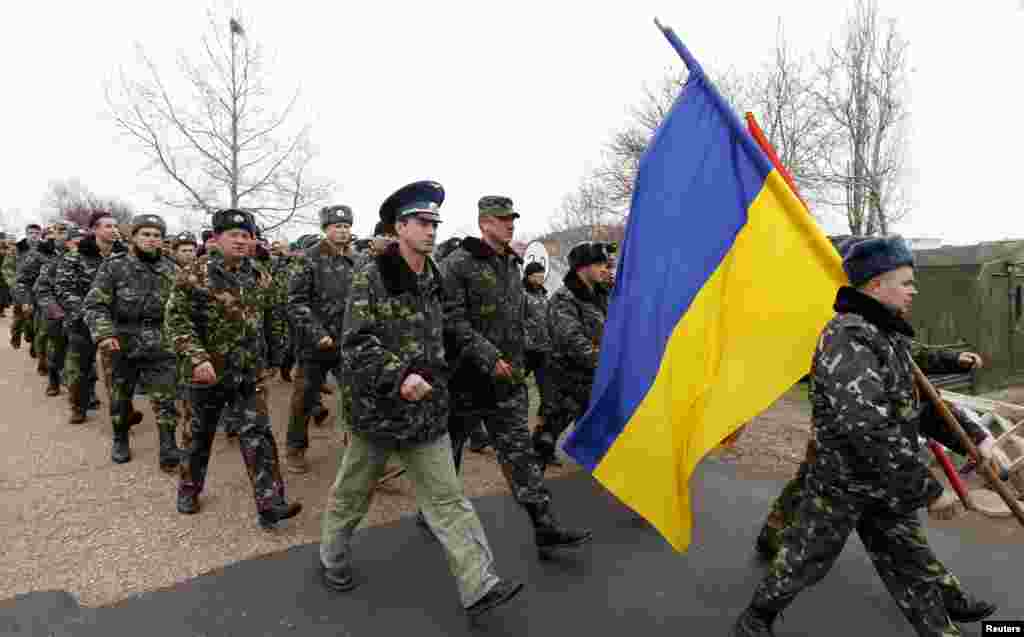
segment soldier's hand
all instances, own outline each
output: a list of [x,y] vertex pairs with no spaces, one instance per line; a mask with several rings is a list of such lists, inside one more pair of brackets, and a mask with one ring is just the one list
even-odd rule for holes
[[318,348],[323,351],[329,350],[333,348],[334,344],[332,337],[328,336],[324,336],[319,340],[318,344]]
[[194,367],[192,377],[193,382],[199,384],[207,384],[211,385],[217,383],[217,377],[214,369],[211,363],[208,361],[200,364]]
[[400,392],[402,398],[411,402],[416,402],[421,400],[429,394],[432,390],[432,386],[419,374],[414,373],[408,375],[401,385]]
[[109,337],[99,342],[97,347],[105,352],[113,352],[120,351],[120,346],[118,338],[114,337]]
[[980,355],[972,352],[964,352],[959,355],[958,363],[963,367],[970,369],[981,369],[983,366],[983,361]]
[[513,370],[511,365],[502,359],[498,359],[495,365],[494,372],[494,376],[501,378],[511,378],[512,376]]

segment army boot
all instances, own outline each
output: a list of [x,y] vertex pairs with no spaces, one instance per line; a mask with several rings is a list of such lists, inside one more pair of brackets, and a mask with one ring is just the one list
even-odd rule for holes
[[466,609],[467,615],[471,618],[476,618],[491,610],[508,602],[518,594],[523,589],[523,583],[512,580],[502,580],[497,583],[482,598]]
[[37,359],[37,373],[41,376],[48,376],[49,372],[49,366],[45,355],[40,355]]
[[51,368],[48,373],[48,385],[46,389],[46,396],[57,396],[60,392],[60,374],[58,370]]
[[68,388],[69,403],[71,409],[71,413],[69,421],[70,424],[83,424],[86,420],[86,412],[79,400],[80,396],[80,387],[79,383],[72,383]]
[[160,427],[159,434],[159,463],[160,469],[166,472],[172,472],[178,467],[182,460],[182,454],[177,445],[174,430],[168,430]]
[[309,465],[305,458],[305,449],[288,447],[285,456],[285,467],[290,473],[303,474],[309,472]]
[[115,430],[113,436],[111,458],[114,463],[122,464],[130,461],[131,459],[129,436],[127,429],[119,430]]
[[290,504],[282,501],[265,510],[260,511],[258,517],[259,524],[263,529],[268,530],[273,529],[276,524],[281,521],[295,516],[302,511],[302,504],[294,502]]
[[959,623],[971,623],[980,621],[990,616],[997,610],[997,606],[989,602],[976,599],[970,594],[963,592],[954,595],[943,589],[943,600],[947,613],[952,621]]
[[10,342],[13,349],[20,349],[22,340],[20,332],[12,331]]
[[774,611],[765,611],[749,606],[739,617],[733,629],[732,637],[775,637],[772,626],[778,613]]
[[593,536],[589,529],[571,529],[563,527],[556,521],[550,511],[550,503],[536,504],[531,503],[524,506],[529,514],[534,527],[536,543],[540,559],[551,559],[556,552],[562,549],[576,548],[590,542]]

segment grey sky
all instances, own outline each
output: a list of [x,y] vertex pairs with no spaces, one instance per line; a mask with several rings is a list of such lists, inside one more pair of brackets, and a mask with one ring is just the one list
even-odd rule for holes
[[[778,18],[796,51],[821,51],[852,1],[727,2],[519,3],[409,2],[333,3],[295,1],[239,3],[250,23],[249,34],[265,45],[274,73],[269,82],[283,100],[296,85],[301,87],[301,117],[313,122],[312,138],[320,150],[314,171],[338,182],[337,201],[354,206],[357,235],[371,231],[379,204],[396,187],[417,179],[437,179],[447,188],[442,235],[475,230],[475,202],[483,194],[511,195],[522,212],[521,233],[543,232],[548,216],[600,158],[601,147],[641,97],[644,88],[681,63],[651,22],[655,16],[673,28],[706,68],[753,69],[771,57]],[[149,212],[168,213],[153,204],[151,192],[160,182],[142,171],[145,161],[106,119],[103,86],[122,67],[135,68],[135,40],[169,72],[176,52],[194,50],[207,23],[205,0],[173,2],[95,0],[91,2],[20,3],[7,9],[0,30],[0,54],[5,61],[4,94],[0,107],[3,144],[0,210],[21,209],[25,215],[10,225],[22,225],[39,207],[49,179],[76,177],[98,194],[118,196]],[[1016,116],[1022,101],[1019,65],[1024,56],[1024,11],[1019,0],[943,3],[879,0],[882,13],[895,18],[911,49],[912,156],[916,213],[896,230],[912,236],[942,237],[953,243],[1024,235],[1015,186],[1019,181],[1022,128]]]

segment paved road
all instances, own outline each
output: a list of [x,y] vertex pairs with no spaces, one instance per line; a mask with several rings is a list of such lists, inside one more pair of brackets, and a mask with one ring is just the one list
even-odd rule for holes
[[[320,586],[315,567],[317,545],[298,546],[283,553],[239,563],[160,592],[147,593],[101,609],[81,609],[64,593],[35,593],[0,602],[0,634],[90,637],[133,634],[142,637],[320,636],[433,635],[512,635],[532,637],[578,635],[633,635],[640,636],[726,635],[735,616],[743,609],[764,569],[752,556],[753,537],[769,502],[782,485],[777,481],[737,480],[732,467],[707,460],[694,493],[699,513],[694,545],[686,555],[676,555],[660,537],[585,475],[556,481],[552,485],[561,518],[594,526],[596,542],[578,557],[555,563],[537,561],[531,546],[527,519],[507,496],[486,497],[475,502],[495,548],[500,574],[525,579],[528,588],[510,605],[471,625],[459,611],[455,589],[440,549],[409,520],[360,532],[354,547],[361,586],[349,594],[332,594]],[[777,635],[894,636],[913,634],[873,571],[858,540],[852,540],[826,581],[799,598],[776,627]],[[996,619],[1024,619],[1017,574],[1024,561],[1024,547],[1017,543],[984,543],[933,529],[929,535],[937,552],[972,591],[1001,605]],[[979,624],[964,627],[967,635],[979,634]]]

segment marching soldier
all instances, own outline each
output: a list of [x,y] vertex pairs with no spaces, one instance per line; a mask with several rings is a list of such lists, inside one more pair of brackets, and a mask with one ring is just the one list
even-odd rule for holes
[[45,266],[63,254],[64,242],[67,232],[67,225],[63,222],[56,222],[47,228],[43,240],[37,245],[36,249],[27,256],[18,271],[16,282],[16,295],[23,300],[22,313],[31,316],[33,327],[33,350],[37,359],[37,372],[42,376],[48,376],[48,367],[47,354],[48,340],[46,319],[35,293],[34,286]]
[[[12,296],[14,320],[11,327],[11,344],[14,349],[19,349],[23,338],[31,343],[34,335],[34,327],[32,317],[30,300],[21,299],[17,289],[17,276],[29,255],[34,252],[43,231],[39,225],[33,223],[25,227],[26,236],[15,244],[15,249],[10,261],[5,261],[4,268],[4,277]],[[34,342],[30,348],[30,356],[35,358],[35,347]],[[26,311],[26,304],[30,310]]]
[[[273,260],[272,265],[272,275],[278,288],[284,290],[286,299],[289,280],[292,271],[296,266],[300,253],[297,247],[293,250],[285,241],[275,241],[272,247]],[[280,379],[285,382],[292,382],[291,371],[295,364],[293,336],[291,332],[290,321],[287,321],[288,325],[287,333],[287,342],[285,346],[285,353],[280,370]]]
[[0,232],[0,272],[5,273],[0,278],[0,317],[5,316],[6,311],[13,303],[10,287],[6,279],[7,263],[9,262],[13,263],[15,256],[11,243],[6,232]]
[[569,271],[563,279],[563,286],[552,296],[547,308],[547,325],[552,341],[552,355],[548,363],[549,403],[544,422],[534,433],[534,446],[545,463],[550,463],[555,457],[557,440],[571,423],[583,415],[586,409],[599,360],[601,341],[608,308],[608,294],[607,289],[609,254],[605,242],[583,242],[573,247],[568,254]]
[[65,311],[56,299],[55,284],[57,267],[65,255],[76,250],[82,234],[77,225],[69,225],[63,249],[44,265],[37,279],[33,290],[46,322],[46,331],[48,336],[47,361],[49,381],[46,391],[47,396],[59,396],[66,355],[66,337],[64,329]]
[[190,401],[194,410],[192,440],[178,486],[177,509],[182,514],[196,514],[200,508],[198,497],[203,490],[216,428],[224,410],[242,422],[238,435],[240,450],[252,484],[260,527],[271,528],[279,521],[296,516],[302,509],[301,503],[287,503],[279,465],[278,452],[271,427],[263,383],[279,368],[285,327],[272,311],[272,279],[258,268],[248,253],[257,227],[249,212],[230,209],[217,212],[213,217],[214,242],[219,246],[179,273],[165,313],[165,329],[191,386]]
[[[533,373],[540,400],[537,415],[539,423],[538,429],[543,428],[550,405],[548,384],[550,380],[546,372],[551,354],[552,346],[547,314],[548,300],[548,292],[544,286],[545,276],[544,266],[535,261],[524,266],[523,287],[527,303],[526,322],[526,373]],[[547,464],[558,464],[552,453],[546,460]],[[535,450],[540,451],[535,445]]]
[[394,224],[399,236],[398,243],[376,256],[353,275],[341,340],[343,367],[342,382],[351,388],[351,442],[345,452],[323,518],[320,560],[325,586],[343,592],[354,588],[350,537],[369,509],[376,479],[384,472],[390,454],[397,454],[408,469],[416,488],[418,501],[433,532],[443,545],[466,613],[474,617],[507,602],[523,588],[521,584],[500,579],[493,569],[493,558],[484,530],[454,470],[450,440],[446,428],[448,403],[447,370],[444,347],[441,275],[430,257],[444,193],[436,182],[416,182],[396,191],[381,205],[381,219]]
[[[937,498],[943,490],[920,457],[919,434],[925,434],[964,454],[961,444],[934,415],[922,414],[920,400],[914,386],[910,342],[915,330],[905,320],[915,294],[913,253],[900,237],[867,239],[852,246],[842,262],[852,287],[840,288],[835,303],[836,315],[823,330],[812,360],[810,392],[816,455],[806,475],[796,519],[783,535],[781,548],[748,607],[736,621],[734,636],[772,636],[772,623],[802,590],[824,578],[855,529],[891,595],[919,636],[960,636],[943,598],[942,580],[952,577],[938,561],[928,545],[918,510]],[[988,604],[970,599],[969,614],[983,616]],[[978,446],[983,456],[991,457],[993,444]]]
[[456,469],[460,465],[463,446],[469,431],[482,420],[516,501],[525,508],[533,524],[536,544],[541,557],[547,557],[555,550],[581,546],[592,539],[592,531],[566,528],[557,523],[551,510],[551,496],[544,483],[542,466],[532,447],[528,424],[528,400],[525,382],[525,324],[526,302],[521,281],[520,260],[508,246],[514,234],[514,220],[520,215],[514,210],[512,200],[503,196],[485,196],[478,201],[479,221],[482,238],[466,237],[444,263],[445,325],[457,350],[458,367],[452,379],[453,406],[450,427]]
[[324,238],[304,251],[289,280],[288,293],[288,316],[293,327],[302,379],[301,387],[297,382],[293,395],[289,424],[285,468],[294,473],[306,473],[309,468],[304,454],[308,446],[308,422],[328,373],[332,371],[340,386],[340,341],[346,302],[354,264],[349,248],[353,215],[349,206],[338,205],[321,208],[320,220]]
[[[71,411],[70,424],[85,423],[87,411],[98,407],[95,395],[97,350],[84,319],[84,301],[103,262],[112,255],[124,251],[124,246],[115,240],[116,222],[111,213],[100,211],[92,214],[89,221],[89,232],[79,243],[76,251],[69,252],[58,262],[54,280],[54,298],[65,314],[64,323],[67,350],[64,372]],[[130,426],[142,421],[142,414],[133,409],[129,421]],[[106,373],[104,378],[109,400],[112,396],[111,380]]]
[[[178,234],[172,241],[171,245],[173,258],[179,269],[188,267],[197,259],[196,252],[200,246],[195,236],[190,232],[185,231]],[[191,419],[192,415],[191,408],[188,398],[188,379],[180,377],[180,366],[177,366],[176,371],[177,377],[176,396],[180,409],[182,428],[182,448],[187,449],[191,443]]]
[[162,243],[167,227],[160,215],[144,214],[133,217],[129,251],[111,256],[101,265],[83,304],[84,319],[98,350],[111,352],[113,393],[110,408],[113,437],[111,460],[116,463],[125,463],[131,460],[129,435],[132,400],[137,386],[141,387],[152,403],[159,434],[159,467],[167,473],[177,468],[182,456],[176,442],[177,413],[175,405],[175,373],[174,356],[163,333],[163,311],[175,279],[176,265],[163,254]]

